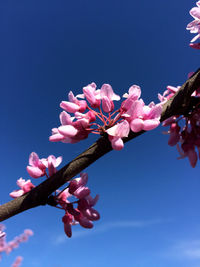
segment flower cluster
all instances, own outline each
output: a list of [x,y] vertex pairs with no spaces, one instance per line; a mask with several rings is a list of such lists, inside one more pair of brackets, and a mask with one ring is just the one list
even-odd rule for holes
[[[93,199],[90,194],[90,189],[86,185],[88,180],[88,176],[86,173],[82,173],[80,178],[73,179],[69,184],[69,186],[64,190],[60,192],[54,192],[53,198],[55,207],[65,210],[65,214],[62,220],[63,220],[65,232],[67,236],[71,237],[71,225],[79,224],[83,227],[92,229],[93,225],[92,221],[98,220],[100,217],[99,213],[92,207],[97,203],[99,197],[98,195]],[[38,155],[34,152],[32,152],[29,157],[29,165],[27,166],[27,170],[30,176],[34,178],[38,178],[44,176],[49,177],[56,173],[56,168],[62,161],[62,157],[55,158],[57,157],[51,155],[47,158],[40,159]],[[17,180],[17,184],[20,188],[19,190],[15,190],[9,194],[12,198],[16,198],[21,196],[28,192],[35,187],[31,182],[31,180],[25,180],[21,178]],[[68,198],[74,196],[77,200],[73,202],[69,202]],[[2,230],[0,233],[0,238],[2,235],[2,241],[5,234]],[[75,204],[77,204],[77,208],[72,207]],[[48,169],[48,174],[46,170],[46,169]]]
[[[85,228],[93,228],[93,221],[99,220],[100,218],[99,212],[92,207],[97,203],[99,198],[98,194],[94,199],[90,194],[90,189],[86,186],[88,179],[88,175],[85,173],[81,173],[79,178],[74,179],[70,182],[68,187],[63,191],[58,193],[55,199],[60,208],[64,210],[65,214],[62,219],[64,226],[64,230],[67,236],[70,237],[72,236],[72,231],[70,226],[78,224]],[[75,197],[76,200],[73,202],[69,202],[69,197]],[[74,204],[78,205],[75,209]]]
[[[121,104],[120,108],[114,111],[114,101],[120,100],[120,96],[116,95],[109,84],[103,84],[101,89],[97,89],[96,83],[92,83],[83,88],[83,94],[80,94],[75,97],[73,93],[69,92],[68,97],[68,101],[61,101],[60,107],[65,110],[61,112],[60,117],[61,126],[52,129],[52,134],[49,139],[49,140],[54,142],[59,141],[66,143],[75,143],[88,137],[90,133],[100,134],[102,135],[107,134],[113,149],[117,150],[121,150],[124,146],[122,138],[127,137],[130,131],[137,132],[144,130],[146,131],[154,129],[159,125],[162,108],[161,104],[155,104],[152,101],[149,105],[145,105],[144,101],[140,99],[141,93],[140,87],[136,85],[130,87],[128,92],[122,96],[126,99]],[[99,119],[103,125],[98,124],[95,119]],[[73,117],[68,113],[74,113]],[[78,98],[88,100],[79,100]]]
[[[56,173],[56,168],[62,161],[62,157],[57,158],[53,155],[51,155],[47,158],[45,158],[39,159],[39,156],[34,152],[32,152],[29,157],[29,164],[27,167],[27,171],[32,178],[38,178],[44,176],[49,177]],[[25,179],[21,178],[20,177],[17,181],[17,185],[21,188],[10,193],[11,198],[16,198],[21,196],[28,192],[35,187],[32,183],[30,179],[26,181]],[[46,170],[46,169],[48,169],[48,174]]]
[[[173,116],[164,121],[162,125],[165,126],[171,126],[168,132],[169,136],[168,145],[173,146],[177,145],[177,149],[180,154],[179,160],[183,158],[188,157],[189,160],[192,167],[195,167],[198,159],[197,151],[200,159],[200,107],[198,104],[195,108],[194,106],[187,115],[181,115]],[[163,95],[159,95],[159,99],[163,103],[173,96],[180,88],[180,86],[176,87],[168,86],[166,90]],[[200,88],[196,88],[198,89],[191,95],[194,97],[199,98],[200,96],[199,92]]]
[[193,7],[190,11],[190,15],[195,19],[187,25],[186,29],[193,33],[197,34],[191,41],[190,46],[193,48],[200,49],[200,43],[193,43],[196,41],[200,38],[200,1],[199,1],[196,3],[197,7]]
[[[29,237],[33,235],[33,231],[29,229],[24,230],[24,232],[20,235],[15,237],[12,241],[8,242],[6,240],[6,235],[3,231],[5,228],[5,226],[1,224],[0,225],[0,231],[4,233],[5,234],[1,236],[0,241],[0,259],[2,258],[2,254],[4,251],[7,255],[8,254],[15,249],[19,247],[20,243],[28,241]],[[17,257],[21,259],[21,261],[20,261],[16,259],[15,263],[13,263],[13,266],[19,266],[22,260],[22,257]]]
[[49,175],[50,176],[51,176],[56,173],[56,167],[57,167],[61,164],[62,160],[62,158],[61,156],[57,158],[53,155],[48,156],[48,158],[45,158],[39,159],[38,155],[34,152],[32,152],[29,157],[29,166],[27,166],[27,170],[30,176],[34,178],[38,178],[46,175],[48,178],[48,174],[46,173],[46,169],[48,169]]

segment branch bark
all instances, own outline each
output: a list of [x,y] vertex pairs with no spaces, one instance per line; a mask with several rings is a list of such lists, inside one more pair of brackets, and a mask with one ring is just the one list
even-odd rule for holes
[[[98,139],[95,143],[52,176],[43,182],[28,193],[20,197],[10,201],[0,206],[0,221],[6,220],[11,217],[24,211],[38,206],[47,204],[49,196],[56,190],[59,188],[72,178],[78,174],[101,157],[107,153],[112,150],[109,139],[105,136]],[[176,115],[187,114],[190,109],[194,106],[199,99],[190,96],[196,89],[200,87],[200,69],[198,69],[181,87],[179,91],[170,99],[164,104],[161,118],[161,122],[170,117]],[[146,131],[142,131],[138,133],[131,132],[127,138],[124,138],[124,142],[127,142],[140,135]]]

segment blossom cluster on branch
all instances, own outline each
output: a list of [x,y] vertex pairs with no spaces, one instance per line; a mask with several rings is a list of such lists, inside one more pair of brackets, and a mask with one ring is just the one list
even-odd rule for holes
[[[177,93],[180,87],[168,86],[163,95],[159,94],[160,103],[156,104],[152,102],[147,106],[141,98],[141,88],[137,85],[133,85],[129,88],[128,93],[123,94],[124,99],[119,107],[115,109],[114,101],[120,101],[120,96],[115,93],[110,84],[103,84],[99,90],[94,81],[83,88],[83,93],[75,96],[71,90],[68,95],[68,100],[60,102],[60,106],[63,110],[60,114],[60,126],[52,129],[52,134],[48,139],[53,142],[76,143],[87,138],[90,133],[98,134],[103,136],[107,136],[114,150],[121,150],[124,146],[124,138],[128,137],[130,133],[138,133],[142,131],[147,131],[155,129],[160,123],[161,114],[164,104]],[[65,232],[68,237],[72,236],[71,226],[78,224],[85,228],[93,228],[93,222],[100,218],[99,213],[93,208],[98,200],[99,196],[92,198],[90,194],[90,190],[86,185],[88,178],[87,173],[81,173],[79,178],[73,179],[63,191],[56,190],[51,197],[51,205],[63,210],[65,214],[62,219]],[[170,135],[168,143],[171,146],[177,145],[177,148],[181,156],[180,158],[188,157],[191,165],[195,167],[198,157],[197,151],[200,159],[200,110],[199,101],[197,105],[192,106],[186,114],[172,116],[163,122],[163,126],[170,126],[168,133]],[[57,158],[51,154],[48,158],[41,158],[33,151],[29,158],[29,164],[27,167],[27,171],[32,178],[38,178],[44,176],[48,178],[54,175],[57,171],[56,169],[62,161],[62,157]],[[190,46],[194,48],[200,49],[200,43],[195,43],[200,37],[200,1],[197,1],[197,6],[191,9],[190,13],[194,20],[186,26],[188,31],[198,34],[191,40]],[[26,180],[19,178],[16,183],[21,188],[10,193],[11,198],[17,198],[24,195],[35,188],[30,179]],[[198,99],[200,96],[200,87],[196,89],[192,96]],[[1,231],[0,236],[3,241],[4,233]],[[69,202],[69,198],[74,199]]]
[[[200,158],[200,88],[196,88],[192,96],[198,100],[196,105],[192,106],[188,111],[187,114],[173,116],[164,121],[162,125],[165,126],[170,126],[169,132],[164,132],[170,135],[169,136],[168,145],[172,146],[176,145],[177,149],[180,154],[179,160],[183,158],[188,157],[189,160],[192,167],[195,167],[197,162],[198,158]],[[161,102],[164,103],[172,97],[173,97],[176,92],[180,89],[180,86],[176,87],[168,86],[166,90],[163,95],[158,95]],[[193,73],[190,73],[189,76],[190,77]]]
[[[100,90],[96,85],[94,82],[83,88],[83,93],[76,96],[70,91],[68,95],[68,101],[62,101],[60,105],[65,111],[61,112],[60,117],[61,126],[52,129],[52,134],[49,139],[49,140],[54,142],[59,141],[66,143],[76,143],[83,139],[87,138],[90,133],[93,133],[103,135],[107,134],[113,149],[120,150],[124,147],[123,137],[127,137],[130,131],[137,132],[144,130],[146,131],[154,129],[160,124],[160,118],[162,110],[162,105],[152,102],[148,105],[145,105],[144,101],[140,98],[141,94],[141,90],[138,85],[134,85],[129,88],[128,92],[123,95],[125,99],[121,104],[120,108],[114,111],[114,100],[120,100],[120,96],[116,95],[110,84],[103,84]],[[84,98],[88,101],[82,100],[78,100],[78,98]],[[73,117],[67,112],[74,113]],[[102,124],[102,126],[97,120],[98,118]]]
[[197,7],[193,7],[190,11],[190,15],[194,18],[194,20],[188,24],[186,29],[193,33],[197,34],[191,41],[190,45],[191,47],[196,49],[200,49],[200,43],[193,43],[196,41],[199,39],[200,39],[200,1],[197,1],[196,6],[197,4]]
[[[6,239],[6,233],[4,232],[5,228],[6,227],[2,224],[0,224],[0,261],[2,257],[2,253],[4,252],[7,254],[8,254],[13,250],[19,247],[20,243],[28,241],[29,237],[33,235],[33,231],[29,229],[25,229],[23,233],[21,235],[17,236],[11,241],[7,242]],[[21,256],[18,256],[15,260],[11,267],[16,267],[20,266],[21,263],[23,259]]]
[[[53,198],[52,206],[64,210],[65,214],[62,219],[64,225],[64,229],[67,236],[70,237],[72,236],[71,226],[78,224],[85,228],[92,228],[93,226],[92,221],[97,221],[100,217],[99,213],[93,207],[97,202],[99,198],[98,194],[94,199],[90,194],[90,189],[86,186],[88,179],[88,175],[85,173],[81,173],[79,178],[74,179],[69,183],[68,187],[61,191],[55,191],[51,199]],[[57,158],[53,155],[51,155],[47,158],[40,159],[38,155],[34,152],[32,152],[29,157],[29,164],[27,167],[27,171],[32,178],[38,178],[44,176],[49,177],[56,173],[56,169],[62,161],[62,157]],[[26,181],[20,177],[17,181],[17,185],[21,188],[10,193],[11,198],[16,198],[21,196],[28,192],[35,187],[32,183],[30,179]],[[69,200],[70,197],[74,197],[75,200],[71,202]],[[74,208],[74,205],[77,205],[77,208]]]

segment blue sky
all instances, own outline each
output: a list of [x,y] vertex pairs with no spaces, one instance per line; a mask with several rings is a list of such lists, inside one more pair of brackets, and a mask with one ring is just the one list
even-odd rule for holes
[[[1,94],[1,178],[0,183],[1,203],[10,201],[9,192],[16,188],[16,180],[21,177],[28,179],[26,169],[29,154],[34,150],[41,157],[46,157],[50,154],[57,156],[62,155],[66,164],[95,141],[96,135],[75,145],[49,142],[48,138],[51,132],[51,128],[59,125],[60,102],[67,99],[67,93],[71,90],[76,94],[81,93],[82,87],[94,81],[99,87],[104,83],[110,83],[117,94],[122,96],[133,83],[142,87],[142,96],[145,102],[157,101],[157,93],[164,91],[167,85],[180,86],[187,78],[187,74],[199,68],[199,51],[192,50],[188,45],[193,36],[184,29],[192,19],[188,11],[195,5],[195,1],[150,1],[112,0],[108,1],[82,0],[73,1],[3,0],[0,4],[1,40],[0,44]],[[100,193],[100,200],[96,207],[101,212],[101,220],[97,222],[92,230],[87,230],[77,226],[73,228],[73,239],[65,237],[61,220],[64,212],[50,207],[40,207],[20,214],[6,221],[8,240],[21,233],[26,228],[30,228],[36,233],[27,244],[23,244],[8,257],[3,257],[2,266],[9,266],[17,255],[21,255],[25,258],[22,266],[31,267],[123,267],[200,267],[200,217],[199,210],[200,198],[199,194],[200,186],[199,162],[195,169],[191,168],[187,159],[177,160],[178,152],[167,145],[168,136],[161,134],[164,129],[160,127],[126,144],[122,152],[113,151],[99,160],[87,169],[89,176],[89,183],[93,196]],[[36,185],[40,181],[33,180]]]

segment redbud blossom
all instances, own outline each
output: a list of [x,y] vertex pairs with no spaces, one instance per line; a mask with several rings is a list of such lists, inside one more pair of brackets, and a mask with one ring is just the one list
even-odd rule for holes
[[100,98],[102,101],[102,107],[104,112],[108,113],[113,111],[114,107],[113,99],[114,100],[118,100],[116,101],[120,100],[120,96],[116,95],[113,90],[111,86],[108,84],[103,84],[100,90]]
[[115,125],[107,130],[105,131],[107,132],[109,136],[109,140],[111,141],[112,148],[116,150],[121,150],[124,146],[123,140],[122,139],[123,137],[127,137],[129,133],[130,129],[129,123],[125,120]]
[[68,95],[68,97],[69,101],[62,101],[60,105],[60,107],[67,111],[68,112],[73,113],[78,111],[83,112],[86,110],[87,106],[87,104],[85,100],[78,100],[74,95],[71,90]]
[[32,152],[29,157],[29,165],[31,166],[27,166],[27,170],[30,176],[34,178],[38,178],[45,175],[45,171],[46,167],[43,163],[42,160],[39,159],[38,155],[34,152]]
[[96,90],[96,84],[94,83],[92,83],[83,88],[84,97],[85,97],[90,104],[92,108],[95,108],[100,107],[101,102],[100,102],[99,98],[98,98],[100,94],[100,89]]
[[[163,122],[163,126],[170,126],[170,130],[168,132],[170,135],[168,142],[169,145],[172,146],[176,145],[180,155],[179,159],[184,159],[182,158],[188,157],[189,160],[192,167],[196,166],[198,158],[197,152],[200,152],[200,110],[198,104],[195,108],[195,105],[187,114],[180,116],[179,115],[169,118]],[[170,99],[174,94],[180,87],[176,87],[168,86],[168,91],[166,95]],[[200,96],[199,92],[200,88],[196,88],[196,89],[192,95],[192,97],[199,98]],[[159,97],[160,100],[163,101],[163,98]],[[189,72],[189,76],[193,75]],[[198,3],[200,4],[200,0]],[[169,89],[171,92],[170,94]],[[178,122],[181,121],[181,123]]]
[[[64,211],[65,209],[65,214],[62,219],[64,226],[64,230],[67,236],[70,237],[72,236],[72,231],[70,226],[78,224],[85,228],[93,228],[93,221],[99,220],[100,216],[98,212],[93,207],[97,202],[99,197],[98,195],[94,198],[91,197],[89,188],[85,186],[88,180],[88,175],[85,173],[81,173],[80,178],[76,178],[69,182],[69,187],[57,195],[55,199]],[[70,203],[69,198],[73,196],[78,200]],[[74,204],[77,204],[77,208],[74,207]]]
[[25,180],[21,178],[17,180],[17,185],[22,189],[16,190],[15,190],[9,194],[12,198],[16,198],[21,196],[28,192],[33,188],[35,187],[31,182],[30,180],[25,181]]
[[[150,103],[147,107],[143,100],[139,99],[141,95],[141,90],[139,86],[135,85],[131,86],[126,94],[122,96],[126,98],[122,103],[120,108],[113,112],[114,108],[114,100],[120,100],[120,96],[116,95],[110,84],[103,84],[101,89],[96,89],[96,83],[92,83],[83,88],[83,94],[76,95],[79,98],[85,98],[88,102],[87,108],[89,111],[85,113],[81,112],[81,110],[77,111],[78,107],[78,101],[70,91],[69,97],[70,103],[62,103],[61,107],[66,110],[74,113],[74,118],[64,111],[60,115],[61,126],[57,128],[52,128],[52,134],[49,138],[49,140],[55,142],[60,141],[66,143],[75,143],[87,138],[90,133],[100,134],[103,135],[107,134],[113,149],[120,150],[124,147],[123,138],[128,136],[130,129],[134,132],[138,132],[143,130],[147,131],[155,128],[159,125],[162,108],[161,104]],[[163,101],[165,100],[165,96],[160,96]],[[78,189],[83,192],[87,189]],[[100,119],[100,125],[96,120]],[[70,104],[77,104],[77,107]],[[109,113],[106,115],[102,112]],[[94,110],[96,107],[97,111]]]
[[49,176],[52,176],[56,171],[56,167],[59,166],[62,161],[62,157],[55,158],[55,156],[51,155],[46,159],[45,158],[39,159],[38,155],[34,152],[32,152],[29,157],[29,165],[31,165],[32,166],[27,166],[27,170],[30,176],[34,178],[37,178],[47,175],[46,170],[46,168],[48,168],[49,174]]
[[[197,34],[191,41],[191,43],[195,42],[196,40],[200,38],[200,1],[199,1],[196,3],[197,7],[193,7],[190,11],[190,15],[195,19],[187,25],[186,29],[190,31],[191,33],[195,33]],[[198,49],[200,49],[200,44],[190,44],[191,47]]]
[[140,98],[141,94],[141,88],[139,86],[135,85],[134,85],[129,88],[128,93],[126,93],[122,96],[125,98],[127,98],[126,100],[122,102],[121,107],[124,111],[126,111],[130,109],[134,101],[138,100]]

